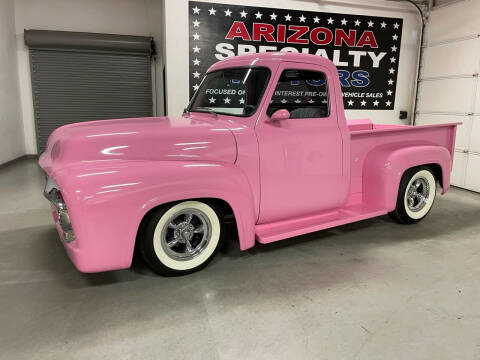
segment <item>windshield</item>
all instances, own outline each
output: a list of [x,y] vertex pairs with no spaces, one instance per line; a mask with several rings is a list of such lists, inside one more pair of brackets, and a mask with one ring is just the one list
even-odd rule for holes
[[269,70],[265,68],[229,68],[208,73],[203,80],[198,90],[195,94],[186,111],[195,112],[208,112],[246,117],[254,114],[260,102],[270,74]]

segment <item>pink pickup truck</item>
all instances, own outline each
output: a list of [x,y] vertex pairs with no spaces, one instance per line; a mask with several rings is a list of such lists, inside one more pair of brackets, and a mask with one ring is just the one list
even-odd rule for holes
[[228,58],[211,66],[182,116],[107,120],[71,124],[54,130],[39,161],[47,176],[45,194],[52,204],[52,211],[58,231],[68,254],[79,271],[97,272],[130,267],[135,247],[139,250],[150,267],[158,273],[171,276],[194,272],[206,266],[218,250],[225,234],[224,220],[234,218],[241,250],[251,248],[258,242],[264,244],[299,235],[386,214],[401,223],[412,224],[425,217],[433,205],[438,182],[443,194],[449,188],[456,128],[456,124],[421,126],[376,125],[369,120],[346,120],[337,69],[328,59],[312,55],[285,53],[267,53]]

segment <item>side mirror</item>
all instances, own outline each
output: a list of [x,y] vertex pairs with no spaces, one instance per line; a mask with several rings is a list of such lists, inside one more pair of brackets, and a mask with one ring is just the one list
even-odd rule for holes
[[281,109],[277,110],[272,114],[270,118],[270,122],[274,122],[279,121],[286,120],[290,118],[290,113],[288,110],[284,109]]

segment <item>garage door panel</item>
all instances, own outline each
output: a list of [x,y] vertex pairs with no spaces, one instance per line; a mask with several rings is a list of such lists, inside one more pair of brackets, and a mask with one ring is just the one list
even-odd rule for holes
[[[469,39],[471,40],[466,40],[438,45],[426,48],[424,54],[424,64],[428,64],[424,68],[422,78],[441,77],[463,75],[472,75],[479,72],[479,66],[478,53],[480,41],[479,39]],[[455,56],[450,55],[455,54]]]
[[476,115],[480,115],[480,85],[477,85],[475,97],[475,106],[474,111]]
[[475,152],[480,154],[480,116],[475,116],[474,118],[473,116],[472,126],[469,149],[471,152]]
[[453,39],[461,38],[474,35],[480,33],[480,23],[478,19],[478,15],[480,12],[480,2],[475,0],[476,1],[463,1],[446,7],[434,8],[429,17],[428,28],[426,36],[428,44]]
[[416,119],[416,124],[419,125],[442,124],[456,122],[462,122],[462,124],[457,127],[457,130],[455,148],[459,150],[464,150],[468,149],[470,135],[472,123],[472,117],[470,116],[449,115],[437,114],[419,114]]
[[466,188],[475,191],[480,192],[480,154],[470,153],[468,157],[466,172],[466,177],[465,184]]
[[468,113],[472,112],[473,96],[473,91],[476,79],[472,78],[457,78],[453,79],[432,80],[421,82],[419,89],[419,109],[421,113],[429,112],[460,113]]
[[451,176],[451,184],[457,186],[461,187],[465,187],[465,179],[468,155],[462,152],[456,151],[454,154],[453,168]]
[[153,109],[152,102],[151,63],[150,56],[146,54],[87,51],[74,51],[70,49],[42,49],[31,48],[30,52],[33,100],[38,152],[43,152],[49,135],[57,128],[63,125],[79,122],[104,119],[152,116]]
[[426,31],[426,47],[424,51],[424,61],[422,61],[422,72],[418,95],[418,114],[416,124],[430,124],[452,122],[462,122],[457,131],[452,177],[451,181],[453,185],[480,192],[480,84],[478,75],[480,71],[480,1],[462,1],[442,7],[434,7],[429,16]]

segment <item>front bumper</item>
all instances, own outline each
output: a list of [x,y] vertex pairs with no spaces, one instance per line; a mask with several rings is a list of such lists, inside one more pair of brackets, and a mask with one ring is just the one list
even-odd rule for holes
[[50,202],[52,206],[52,210],[55,221],[61,237],[63,241],[67,243],[71,243],[75,240],[75,236],[66,204],[61,193],[59,188],[55,181],[47,175],[46,178],[46,182],[43,194]]

